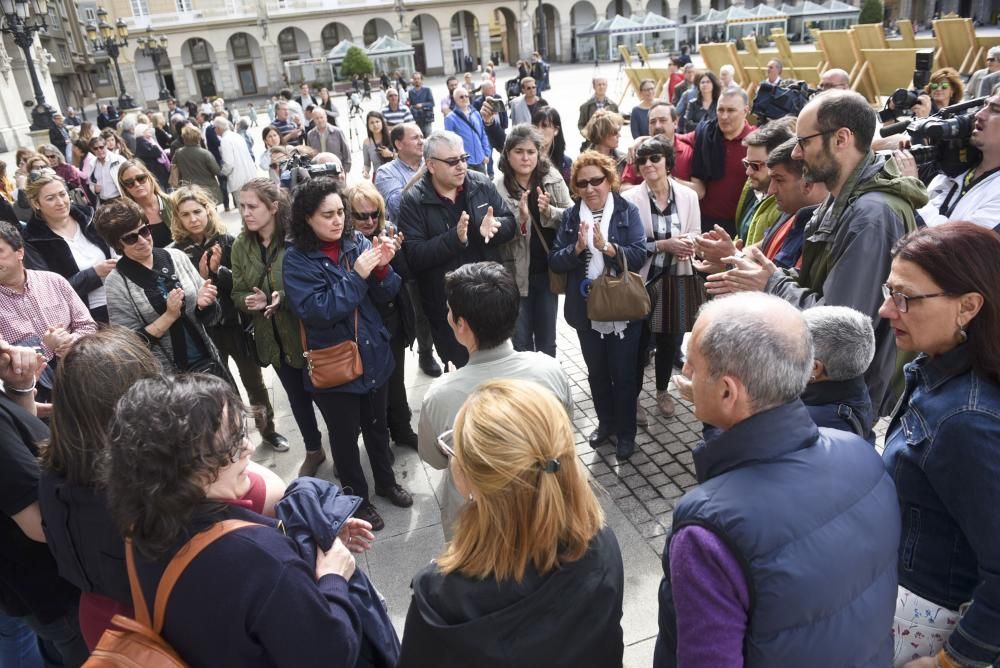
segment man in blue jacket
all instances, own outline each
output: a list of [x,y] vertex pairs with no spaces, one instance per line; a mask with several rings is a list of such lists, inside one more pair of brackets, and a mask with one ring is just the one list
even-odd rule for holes
[[453,93],[453,99],[455,103],[454,111],[445,118],[444,124],[446,129],[456,134],[462,138],[465,150],[468,155],[468,168],[479,172],[487,173],[487,166],[491,158],[492,150],[483,119],[480,113],[470,104],[470,92],[462,87],[457,87]]
[[444,279],[446,273],[464,264],[486,260],[500,261],[499,245],[513,239],[516,229],[514,216],[487,176],[467,168],[468,155],[461,136],[449,131],[436,131],[424,143],[424,156],[427,173],[403,194],[398,223],[405,236],[403,247],[409,271],[418,284],[423,307],[430,324],[435,347],[445,362],[451,362],[458,368],[468,362],[468,352],[456,339],[448,322],[448,309],[445,296]]

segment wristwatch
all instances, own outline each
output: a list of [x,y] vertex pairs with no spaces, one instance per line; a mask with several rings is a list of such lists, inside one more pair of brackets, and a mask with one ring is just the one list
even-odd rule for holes
[[602,254],[603,253],[606,253],[608,246],[608,242],[605,240],[601,249]]

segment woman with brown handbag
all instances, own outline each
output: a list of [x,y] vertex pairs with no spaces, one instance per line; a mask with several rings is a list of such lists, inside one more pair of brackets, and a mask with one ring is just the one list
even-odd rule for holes
[[[327,425],[333,457],[343,487],[364,500],[355,516],[368,521],[377,532],[385,525],[371,501],[357,446],[357,433],[361,431],[372,468],[376,494],[387,498],[398,507],[410,507],[413,502],[409,493],[397,483],[392,468],[387,421],[388,382],[395,367],[388,334],[374,302],[391,300],[398,292],[402,281],[390,265],[397,247],[390,237],[377,237],[370,243],[350,222],[348,203],[337,180],[317,177],[299,185],[294,194],[290,230],[292,245],[286,252],[283,274],[286,301],[294,314],[302,321],[303,346],[307,360],[306,388],[312,392]],[[322,462],[326,455],[320,449],[306,456]]]
[[[595,151],[586,151],[573,163],[571,183],[580,201],[565,212],[549,257],[549,266],[553,271],[567,274],[565,313],[566,321],[577,330],[588,373],[588,379],[598,419],[598,426],[589,436],[590,445],[595,448],[613,436],[617,436],[616,453],[619,459],[628,459],[635,450],[636,418],[635,408],[636,360],[643,315],[635,317],[592,319],[588,313],[592,306],[591,286],[601,284],[605,272],[612,272],[622,277],[622,286],[642,279],[622,274],[621,265],[622,259],[627,268],[639,269],[646,260],[645,233],[637,207],[617,194],[620,182],[614,159]],[[622,301],[611,306],[622,307],[636,316],[642,309],[635,304]],[[648,312],[648,296],[644,307]]]

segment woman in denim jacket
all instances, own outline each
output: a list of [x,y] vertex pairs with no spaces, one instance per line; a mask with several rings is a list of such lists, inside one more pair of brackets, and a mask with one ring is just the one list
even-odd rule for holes
[[902,515],[902,534],[898,563],[900,585],[895,624],[896,667],[988,666],[1000,661],[1000,488],[1000,353],[996,343],[1000,330],[1000,235],[976,225],[956,222],[917,231],[902,239],[895,248],[891,272],[883,289],[886,299],[879,314],[891,322],[899,350],[921,353],[905,370],[906,390],[889,427],[883,459],[895,482]]

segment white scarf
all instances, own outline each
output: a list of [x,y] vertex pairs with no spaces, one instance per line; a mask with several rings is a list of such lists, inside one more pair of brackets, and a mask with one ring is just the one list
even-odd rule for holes
[[[602,275],[605,270],[605,254],[594,246],[594,215],[585,202],[581,201],[580,206],[580,221],[582,226],[586,222],[588,226],[587,237],[587,246],[590,251],[590,258],[585,276],[592,281]],[[608,322],[591,320],[592,329],[602,335],[616,334],[622,339],[628,323],[627,321],[612,321]],[[606,242],[610,244],[608,233],[610,224],[614,211],[614,196],[610,193],[605,202],[600,224],[601,235]]]

